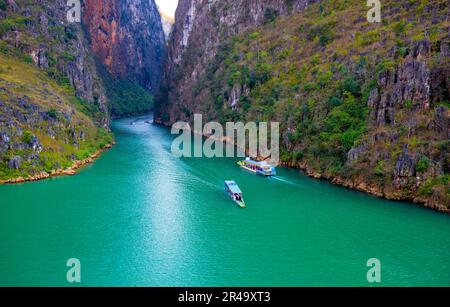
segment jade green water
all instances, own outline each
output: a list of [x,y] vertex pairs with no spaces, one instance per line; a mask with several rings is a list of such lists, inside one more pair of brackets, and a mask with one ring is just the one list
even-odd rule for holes
[[[269,179],[255,176],[240,170],[233,159],[175,159],[170,152],[172,137],[167,129],[147,124],[141,118],[134,126],[128,120],[117,121],[114,125],[118,145],[76,176],[14,186],[0,186],[0,285],[66,286],[66,263],[69,258],[81,259],[82,286],[370,286],[366,279],[368,258],[378,258],[381,262],[382,286],[450,286],[450,217],[411,204],[385,201],[308,178],[296,170],[280,169],[278,178]],[[244,191],[248,209],[240,209],[231,202],[223,191],[223,180],[235,179]]]

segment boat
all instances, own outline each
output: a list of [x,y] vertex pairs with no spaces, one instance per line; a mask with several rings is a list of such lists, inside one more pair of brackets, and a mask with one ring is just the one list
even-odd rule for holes
[[238,166],[239,165],[244,169],[250,171],[259,175],[268,177],[271,176],[276,176],[277,172],[276,171],[276,167],[270,164],[265,161],[256,161],[252,159],[248,158],[244,161],[242,161],[238,162]]
[[243,198],[243,194],[239,187],[235,181],[225,181],[225,190],[229,195],[232,200],[241,208],[245,208],[246,206],[245,202]]

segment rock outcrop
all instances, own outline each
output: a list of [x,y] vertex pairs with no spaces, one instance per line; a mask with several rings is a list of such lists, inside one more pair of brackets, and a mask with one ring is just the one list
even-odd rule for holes
[[371,116],[377,125],[393,124],[395,120],[395,114],[397,110],[407,105],[414,110],[424,110],[430,108],[431,97],[431,73],[427,67],[425,62],[420,59],[428,57],[431,51],[431,44],[425,40],[417,44],[412,52],[406,57],[405,62],[394,71],[388,70],[380,75],[378,79],[378,87],[373,90],[369,99],[369,106],[371,110]]

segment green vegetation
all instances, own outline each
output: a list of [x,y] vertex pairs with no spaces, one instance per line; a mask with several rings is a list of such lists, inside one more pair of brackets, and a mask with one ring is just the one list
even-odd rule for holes
[[[16,29],[22,29],[27,23],[31,21],[31,18],[18,15],[12,15],[0,20],[0,35],[1,35],[6,32]],[[0,6],[2,5],[0,1]]]
[[0,10],[6,10],[7,6],[7,4],[6,0],[0,0]]
[[277,10],[269,7],[270,8],[266,8],[264,12],[264,23],[270,23],[274,21],[278,17],[279,13]]
[[[87,158],[98,150],[113,142],[113,137],[110,131],[97,127],[93,119],[99,120],[103,117],[94,105],[85,102],[75,97],[73,88],[61,86],[44,71],[24,62],[22,58],[6,56],[0,53],[0,88],[4,89],[0,93],[0,131],[8,135],[11,143],[23,144],[16,149],[10,149],[0,155],[0,180],[31,176],[42,171],[50,172],[57,168],[67,168],[73,165],[74,160]],[[8,166],[9,161],[16,156],[22,157],[19,169],[13,169]],[[36,139],[43,151],[35,152],[31,145]],[[24,109],[17,104],[18,99],[23,99],[27,105]],[[12,120],[13,125],[4,125],[2,121],[6,118]],[[17,114],[27,114],[27,120],[23,122]],[[47,120],[42,120],[41,114],[45,114]],[[13,110],[15,115],[11,115]]]
[[[318,6],[312,6],[310,13],[295,16],[274,21],[273,14],[266,10],[267,19],[274,23],[256,31],[251,31],[239,37],[234,37],[222,45],[214,63],[209,68],[199,84],[210,89],[210,101],[214,101],[215,116],[222,121],[233,120],[275,120],[281,122],[284,130],[289,130],[288,137],[298,150],[284,152],[283,161],[300,160],[317,161],[321,171],[335,174],[343,171],[348,151],[364,137],[368,130],[367,123],[368,113],[367,102],[370,92],[376,85],[373,79],[355,74],[355,67],[343,65],[341,57],[335,52],[343,46],[352,44],[348,37],[338,33],[340,26],[338,20],[349,22],[348,18],[339,18],[355,8],[345,7],[338,13],[328,11],[333,7],[323,4],[320,9],[321,13],[319,18],[314,11]],[[231,111],[227,105],[231,89],[237,85],[250,93],[240,97],[239,110]],[[357,64],[360,70],[367,69],[369,59],[362,57],[357,59]],[[364,47],[372,43],[378,35],[373,31],[365,40]],[[389,69],[391,64],[383,62],[380,71]],[[193,92],[197,96],[201,91]]]
[[109,102],[111,115],[114,117],[122,117],[135,115],[150,112],[154,104],[154,99],[152,95],[137,83],[130,80],[126,80],[116,79],[103,68],[99,67]]
[[419,160],[417,164],[416,169],[419,172],[424,172],[428,170],[430,164],[430,160],[425,156],[422,156]]
[[53,119],[57,119],[58,117],[58,112],[57,110],[52,108],[52,110],[51,108],[48,112],[47,110],[47,116]]
[[34,136],[32,132],[28,130],[25,130],[23,133],[23,135],[21,141],[24,143],[30,143],[30,142],[33,137]]
[[309,30],[308,35],[307,37],[309,41],[314,41],[318,40],[321,46],[324,47],[334,39],[334,34],[333,29],[335,25],[334,21],[326,24],[320,24],[312,26]]
[[450,179],[450,174],[445,174],[445,175],[435,178],[429,178],[424,185],[422,185],[419,189],[419,193],[423,196],[430,196],[434,193],[432,192],[439,190],[443,191],[442,194],[446,196],[445,197],[444,201],[446,206],[450,208],[450,189],[449,185]]
[[148,92],[135,82],[127,80],[115,80],[106,86],[107,93],[110,103],[111,109],[111,113],[113,116],[120,117],[141,114],[149,112],[153,106],[154,101],[152,96]]

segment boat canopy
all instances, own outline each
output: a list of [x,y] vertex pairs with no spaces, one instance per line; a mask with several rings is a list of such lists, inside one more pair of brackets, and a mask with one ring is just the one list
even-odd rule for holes
[[231,193],[236,194],[242,194],[242,192],[235,181],[226,181],[225,183],[231,192]]
[[272,167],[272,165],[271,165],[265,161],[256,161],[249,158],[248,157],[245,161],[245,163],[250,164],[261,167]]

